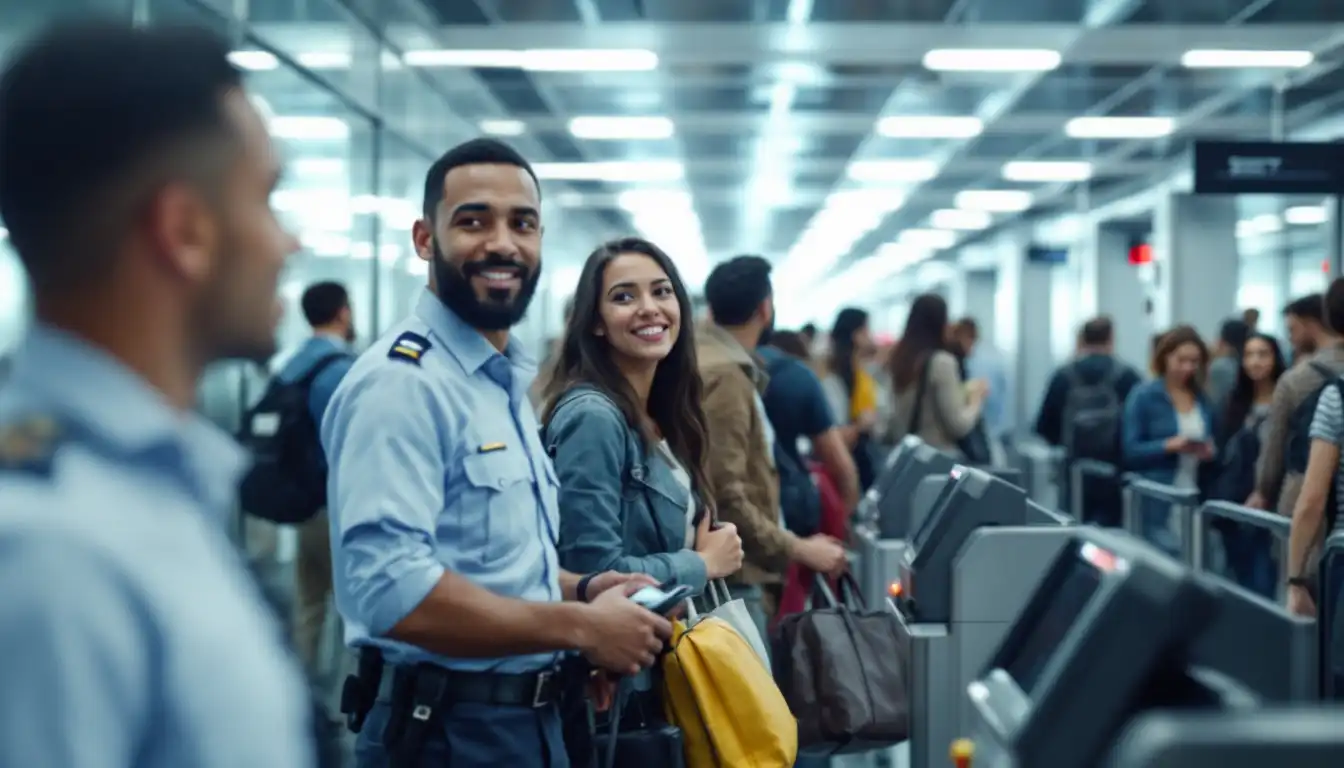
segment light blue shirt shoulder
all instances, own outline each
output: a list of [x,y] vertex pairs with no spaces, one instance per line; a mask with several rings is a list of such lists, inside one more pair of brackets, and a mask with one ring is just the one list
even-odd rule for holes
[[245,461],[231,439],[203,421],[180,416],[121,365],[69,336],[39,326],[16,355],[13,378],[0,396],[0,433],[37,417],[52,427],[49,442],[0,443],[0,582],[7,594],[0,605],[0,721],[0,764],[40,768],[178,768],[185,765],[220,768],[248,765],[314,765],[308,689],[274,619],[220,525]]
[[525,671],[551,663],[553,654],[501,659],[448,659],[387,638],[386,634],[421,603],[448,569],[506,597],[543,602],[561,600],[555,544],[558,527],[557,480],[541,444],[536,419],[526,394],[536,369],[513,344],[502,355],[426,291],[412,316],[398,324],[362,354],[339,385],[326,411],[321,432],[329,467],[328,507],[332,528],[334,588],[349,644],[377,644],[394,663],[429,661],[453,668]]
[[333,337],[319,334],[308,338],[283,367],[278,375],[285,382],[296,381],[313,371],[315,366],[331,355],[345,355],[327,364],[313,379],[309,392],[309,410],[316,424],[320,424],[326,407],[338,384],[354,363],[354,356],[348,344]]

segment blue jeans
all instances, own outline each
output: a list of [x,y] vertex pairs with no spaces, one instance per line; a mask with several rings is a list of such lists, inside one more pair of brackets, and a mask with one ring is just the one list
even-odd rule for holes
[[1233,581],[1247,590],[1273,601],[1277,598],[1278,574],[1272,551],[1272,538],[1268,532],[1240,527],[1229,527],[1220,532],[1226,554],[1227,566]]

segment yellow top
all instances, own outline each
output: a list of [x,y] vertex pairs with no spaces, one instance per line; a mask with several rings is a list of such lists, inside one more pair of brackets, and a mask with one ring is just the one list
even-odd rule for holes
[[876,382],[870,374],[861,368],[856,368],[853,389],[850,398],[850,421],[856,421],[864,413],[875,410],[878,405],[878,392]]

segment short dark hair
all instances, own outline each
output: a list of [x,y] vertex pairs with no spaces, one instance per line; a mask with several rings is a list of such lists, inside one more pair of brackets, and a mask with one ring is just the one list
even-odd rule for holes
[[1325,311],[1323,294],[1315,293],[1291,301],[1284,309],[1283,314],[1306,320],[1313,320],[1323,325],[1325,324]]
[[[102,261],[89,262],[89,253],[69,238],[82,230],[71,222],[93,218],[97,238],[119,238],[149,185],[168,178],[200,173],[201,141],[220,140],[232,136],[222,97],[242,84],[241,74],[228,59],[229,44],[214,32],[194,27],[137,27],[108,20],[55,25],[19,49],[0,78],[0,210],[14,246],[38,291],[103,274],[111,265]],[[127,188],[137,183],[146,185],[146,189]]]
[[978,324],[974,318],[967,316],[957,321],[956,330],[960,333],[968,335],[974,339],[978,339],[979,335],[979,331]]
[[1080,333],[1080,338],[1083,345],[1088,346],[1102,346],[1112,343],[1114,331],[1113,322],[1109,316],[1098,316],[1087,321],[1083,326]]
[[818,332],[818,328],[815,323],[811,322],[807,323],[801,328],[800,333],[807,338],[814,338]]
[[310,326],[317,327],[326,325],[336,320],[340,313],[350,306],[348,291],[342,284],[332,281],[322,281],[309,286],[304,292],[301,299],[301,306],[305,317]]
[[763,302],[772,295],[770,276],[772,268],[770,262],[761,256],[751,255],[741,255],[720,263],[713,268],[706,281],[704,291],[706,300],[716,324],[724,326],[738,326],[747,323]]
[[1219,339],[1229,347],[1239,352],[1244,348],[1251,332],[1250,326],[1245,321],[1238,319],[1228,319],[1221,325]]
[[501,141],[490,138],[476,138],[460,144],[450,149],[432,164],[426,175],[423,202],[423,216],[433,221],[438,204],[442,201],[446,176],[455,168],[476,165],[512,165],[525,170],[537,186],[538,196],[540,200],[540,183],[530,163],[516,149]]
[[1326,327],[1336,334],[1344,334],[1344,278],[1334,278],[1328,287],[1323,301]]

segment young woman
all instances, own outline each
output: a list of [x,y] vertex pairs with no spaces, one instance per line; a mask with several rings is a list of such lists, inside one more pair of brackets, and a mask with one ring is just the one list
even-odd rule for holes
[[698,594],[709,578],[720,578],[736,572],[742,564],[742,542],[730,524],[712,530],[704,466],[706,431],[695,351],[689,296],[670,258],[654,244],[636,237],[606,243],[591,254],[584,265],[550,385],[544,396],[544,441],[551,453],[560,484],[560,525],[558,547],[561,566],[573,572],[591,573],[609,570],[646,573],[661,582],[690,586]]
[[907,434],[915,434],[934,447],[948,451],[958,451],[958,442],[971,433],[981,416],[986,390],[982,382],[964,382],[956,358],[947,349],[948,309],[945,300],[934,294],[925,294],[916,298],[911,307],[902,338],[890,357],[891,391],[894,399],[890,437],[898,441]]
[[879,404],[877,383],[866,369],[865,362],[874,351],[868,312],[853,307],[840,310],[830,333],[830,348],[823,385],[837,422],[842,425],[840,431],[851,450],[860,478],[860,490],[866,490],[876,479],[876,447],[872,444],[873,432],[877,422]]
[[[1156,378],[1135,387],[1127,397],[1122,425],[1123,449],[1126,468],[1146,479],[1184,489],[1201,490],[1211,478],[1206,472],[1213,470],[1214,438],[1218,433],[1215,415],[1204,392],[1204,378],[1211,354],[1195,328],[1180,325],[1157,338],[1152,367]],[[1140,509],[1144,537],[1174,555],[1179,551],[1179,542],[1171,527],[1171,514],[1164,504],[1144,502]]]
[[[1254,492],[1256,464],[1265,435],[1269,410],[1277,381],[1287,368],[1279,343],[1271,336],[1254,332],[1244,343],[1236,379],[1229,393],[1222,418],[1218,452],[1220,457],[1218,478],[1211,497],[1240,504]],[[1243,586],[1273,600],[1276,593],[1277,571],[1273,558],[1271,537],[1265,532],[1234,525],[1218,525],[1229,569],[1233,578]]]

